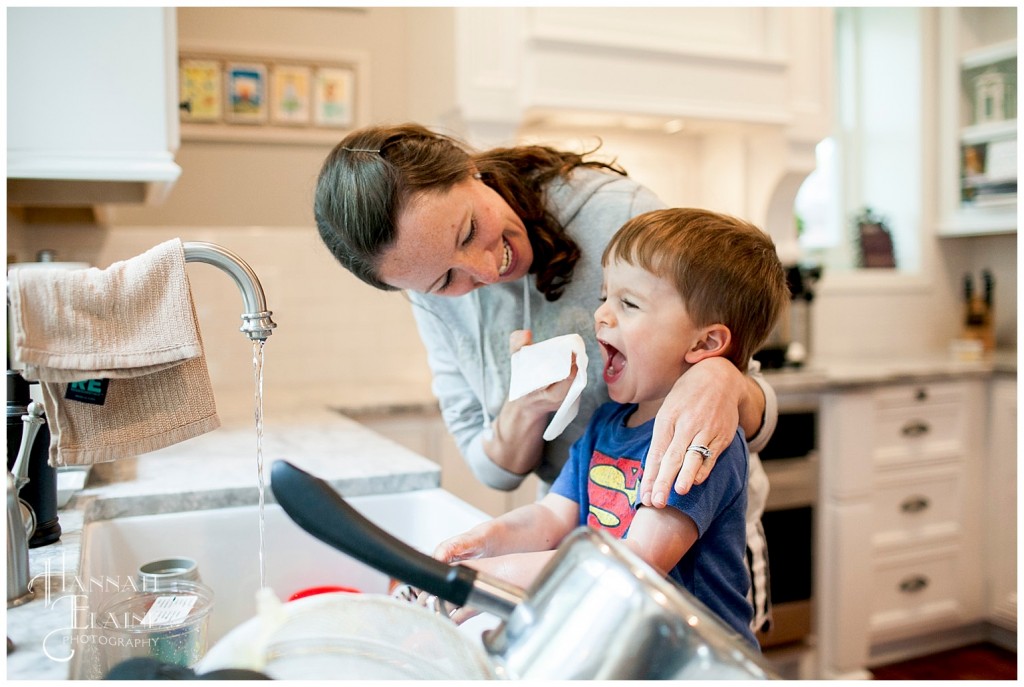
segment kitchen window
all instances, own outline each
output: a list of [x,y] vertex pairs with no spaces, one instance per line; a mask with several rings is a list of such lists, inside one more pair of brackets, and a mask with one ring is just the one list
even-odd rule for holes
[[867,7],[861,8],[835,8],[836,121],[834,134],[817,146],[817,169],[804,181],[796,200],[800,245],[805,258],[823,266],[826,274],[855,271],[862,263],[854,218],[867,207],[883,218],[891,236],[898,273],[919,274],[922,266],[922,190],[923,53],[922,10],[918,8]]

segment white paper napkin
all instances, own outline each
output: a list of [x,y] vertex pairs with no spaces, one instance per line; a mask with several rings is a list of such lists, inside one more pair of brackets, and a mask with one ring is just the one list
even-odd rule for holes
[[567,378],[571,372],[572,356],[575,352],[578,371],[563,402],[554,415],[543,435],[544,440],[550,441],[559,436],[578,413],[580,396],[587,383],[587,369],[588,359],[583,338],[577,334],[569,334],[550,339],[522,348],[512,356],[509,401],[514,400],[531,392]]

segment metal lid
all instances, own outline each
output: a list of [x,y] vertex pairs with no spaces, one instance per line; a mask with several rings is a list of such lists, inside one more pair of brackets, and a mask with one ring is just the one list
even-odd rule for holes
[[137,576],[141,589],[148,590],[156,589],[165,583],[172,580],[183,580],[196,582],[200,581],[198,566],[195,560],[187,557],[179,556],[153,561],[140,566]]
[[31,401],[30,390],[30,383],[15,370],[8,369],[6,385],[7,387],[7,415],[21,415],[25,413],[29,402]]

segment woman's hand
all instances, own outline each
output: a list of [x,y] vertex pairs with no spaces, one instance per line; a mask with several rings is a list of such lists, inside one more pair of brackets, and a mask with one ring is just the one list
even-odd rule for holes
[[[515,401],[510,402],[505,405],[520,403],[523,408],[531,408],[533,412],[541,414],[546,423],[548,419],[547,415],[556,411],[565,399],[573,381],[578,371],[575,354],[573,352],[570,372],[567,378],[526,394]],[[532,344],[532,332],[528,330],[516,330],[510,336],[510,355],[514,355],[522,348]]]
[[[748,436],[752,436],[759,429],[764,408],[764,397],[758,384],[723,357],[712,357],[695,364],[676,382],[657,415],[641,485],[641,501],[646,506],[665,507],[671,486],[680,494],[686,494],[693,484],[702,484],[713,468],[717,458],[730,444],[741,421]],[[687,451],[691,445],[706,446],[710,451],[710,456],[706,458],[696,451]]]
[[[564,400],[578,371],[574,355],[569,376],[565,379],[529,393],[513,401],[507,401],[492,424],[493,436],[484,442],[484,450],[493,462],[505,469],[517,474],[525,474],[533,470],[541,459],[543,447],[543,433],[552,413],[556,411]],[[510,354],[514,354],[523,347],[532,343],[532,333],[528,330],[517,330],[510,335]]]

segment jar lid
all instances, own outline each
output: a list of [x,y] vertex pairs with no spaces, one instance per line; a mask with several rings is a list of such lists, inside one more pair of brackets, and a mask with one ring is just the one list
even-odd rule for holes
[[137,578],[146,589],[153,589],[152,582],[163,581],[173,579],[180,579],[192,581],[199,581],[198,565],[194,559],[182,556],[178,556],[152,561],[139,567]]

